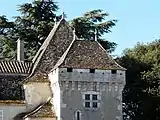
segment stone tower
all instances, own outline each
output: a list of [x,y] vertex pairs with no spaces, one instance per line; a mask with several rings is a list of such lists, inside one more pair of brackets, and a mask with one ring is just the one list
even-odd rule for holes
[[[62,120],[118,120],[122,120],[122,91],[124,87],[125,83],[125,69],[118,65],[105,51],[98,42],[94,41],[87,41],[75,40],[67,54],[63,62],[57,69],[53,70],[50,74],[50,79],[52,84],[52,88],[54,92],[54,96],[53,100],[54,106],[56,102],[58,102],[56,108],[60,107],[59,112]],[[54,82],[52,81],[54,78]]]
[[50,93],[47,86],[50,86],[51,90],[52,98],[51,102],[53,106],[53,110],[57,116],[58,120],[122,120],[122,91],[124,87],[125,83],[125,71],[126,69],[117,64],[101,45],[100,45],[98,41],[80,40],[76,37],[74,29],[62,18],[54,27],[45,41],[37,53],[33,60],[33,66],[29,77],[28,78],[28,83],[25,84],[25,96],[29,106],[35,105],[46,100],[46,98],[50,96]]
[[49,79],[50,79],[53,96],[52,102],[54,106],[54,110],[58,116],[58,120],[122,120],[122,91],[124,87],[125,83],[125,73],[126,69],[117,64],[101,45],[96,41],[91,41],[79,40],[75,37],[73,37],[73,40],[68,47],[65,52],[54,67],[49,74]]
[[[4,84],[7,91],[12,91],[18,95],[18,100],[6,101],[0,101],[0,117],[6,120],[23,120],[21,119],[30,120],[98,120],[122,120],[122,91],[124,87],[125,83],[125,71],[126,69],[117,64],[101,45],[100,45],[95,36],[95,41],[84,40],[80,40],[76,37],[74,28],[70,27],[70,26],[65,20],[63,16],[60,21],[56,23],[46,39],[36,54],[33,60],[28,62],[24,60],[24,45],[23,41],[19,40],[17,42],[17,52],[17,61],[0,61],[1,70],[0,71],[0,79]],[[10,96],[11,97],[15,97],[15,94]]]

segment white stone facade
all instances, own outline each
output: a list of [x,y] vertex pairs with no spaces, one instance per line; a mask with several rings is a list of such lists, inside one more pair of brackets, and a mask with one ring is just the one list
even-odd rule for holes
[[[50,78],[52,90],[53,94],[54,94],[53,99],[53,104],[57,107],[53,107],[58,111],[59,111],[58,115],[61,116],[61,120],[71,120],[69,119],[78,120],[75,116],[75,111],[80,111],[81,117],[80,115],[80,120],[91,120],[95,119],[95,120],[99,118],[101,120],[109,118],[112,120],[118,119],[122,120],[122,91],[125,84],[125,71],[119,70],[117,70],[115,74],[114,72],[113,74],[111,70],[95,70],[94,73],[90,73],[90,69],[73,69],[69,72],[67,72],[67,68],[58,68],[50,74]],[[97,97],[94,104],[95,104],[96,109],[91,109],[85,108],[85,94],[90,94],[90,95],[94,94],[98,96]],[[89,117],[86,116],[86,114],[96,114],[95,118]],[[107,115],[105,113],[109,111],[112,111],[111,116],[109,112]],[[92,104],[91,100],[93,99],[91,98],[90,102],[87,104]],[[60,106],[61,109],[58,109],[58,106]],[[95,102],[98,101],[97,103]]]
[[50,87],[49,82],[44,83],[46,82],[44,82],[40,83],[42,82],[37,83],[39,82],[32,82],[34,83],[29,83],[24,85],[25,97],[25,98],[27,105],[27,109],[32,109],[38,105],[39,103],[44,102],[50,97],[52,96],[51,88]]

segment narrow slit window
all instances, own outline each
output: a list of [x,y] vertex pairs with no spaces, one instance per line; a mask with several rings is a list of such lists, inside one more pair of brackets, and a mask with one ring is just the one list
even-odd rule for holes
[[75,113],[75,120],[81,120],[81,111],[77,110]]
[[90,73],[95,73],[95,69],[90,69]]
[[80,120],[80,113],[81,112],[77,111],[77,120]]
[[73,68],[67,68],[67,72],[72,72],[73,70]]
[[117,74],[117,70],[111,70],[112,75],[113,74]]

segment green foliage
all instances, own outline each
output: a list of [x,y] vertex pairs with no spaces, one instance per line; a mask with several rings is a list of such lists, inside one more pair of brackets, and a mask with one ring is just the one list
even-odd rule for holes
[[1,90],[0,95],[0,100],[20,100],[24,99],[24,93],[23,93],[24,91],[22,89],[22,85],[18,83],[21,81],[23,81],[21,80],[25,78],[21,76],[0,76],[0,84],[1,82],[0,88],[0,92]]
[[[20,12],[20,16],[16,16],[14,22],[8,22],[8,21],[5,16],[1,16],[0,19],[0,35],[3,35],[2,39],[3,41],[4,48],[1,54],[1,58],[15,59],[16,57],[16,42],[18,38],[23,39],[25,42],[25,47],[26,49],[25,54],[25,58],[31,60],[35,54],[46,38],[53,27],[55,18],[58,20],[62,17],[60,16],[56,16],[55,12],[56,13],[58,9],[57,3],[52,1],[53,0],[45,1],[40,1],[36,0],[31,3],[25,3],[21,5],[19,5],[19,7],[18,11]],[[71,26],[75,27],[77,36],[81,39],[89,40],[93,40],[95,35],[94,36],[95,28],[98,32],[97,37],[99,42],[101,43],[104,48],[110,52],[114,51],[115,48],[117,44],[113,42],[109,42],[101,37],[106,33],[107,33],[111,32],[111,28],[116,24],[117,20],[115,20],[105,21],[105,18],[110,15],[109,14],[102,11],[102,10],[98,9],[96,10],[90,11],[85,13],[82,17],[74,18],[76,19],[71,20]]]
[[6,37],[2,36],[0,37],[2,38],[0,38],[3,45],[3,49],[1,51],[1,58],[0,59],[1,59],[5,60],[3,59],[8,60],[10,59],[11,60],[15,58],[16,56],[16,51],[15,53],[16,49],[16,42],[15,42],[12,40]]
[[98,40],[104,48],[110,52],[114,51],[117,44],[113,42],[109,42],[109,41],[102,38],[105,33],[107,33],[111,32],[111,28],[116,25],[117,20],[115,20],[105,21],[105,18],[109,16],[109,14],[104,12],[100,9],[96,9],[85,13],[83,16],[76,18],[71,21],[71,25],[76,29],[76,34],[78,37],[79,38],[87,40],[94,40],[95,34],[95,30],[97,30],[97,36]]
[[160,81],[160,50],[159,52],[160,46],[160,40],[156,40],[150,43],[146,44],[144,44],[138,43],[135,47],[131,49],[127,49],[124,51],[124,55],[120,58],[117,59],[118,62],[127,69],[126,82],[127,83],[125,88],[123,92],[124,112],[124,119],[127,120],[159,120],[160,118],[159,111],[160,113],[160,101],[159,103],[160,97],[160,87],[159,89]]
[[14,26],[15,26],[13,22],[8,22],[8,18],[7,20],[6,16],[2,15],[1,17],[0,15],[0,35],[7,35],[7,34],[10,30],[14,28]]
[[[31,3],[27,3],[20,5],[18,10],[21,14],[21,16],[17,16],[13,18],[15,18],[14,25],[15,25],[13,30],[12,28],[10,31],[5,31],[7,32],[7,36],[4,36],[6,41],[3,42],[6,49],[3,49],[3,51],[1,57],[4,58],[15,58],[16,52],[16,48],[15,50],[16,45],[17,44],[15,44],[18,38],[23,39],[25,42],[26,53],[25,54],[25,58],[30,59],[32,59],[35,54],[35,53],[42,44],[48,35],[52,28],[54,24],[54,20],[56,16],[55,12],[58,10],[58,7],[56,3],[52,1],[34,1]],[[6,26],[2,26],[3,29],[2,30],[6,27]],[[2,20],[6,22],[7,20],[8,19],[4,20]],[[8,43],[9,41],[9,44],[5,44]]]
[[30,60],[35,54],[35,53],[42,44],[48,35],[52,28],[54,24],[54,20],[56,16],[55,12],[58,10],[58,7],[55,2],[51,1],[35,1],[31,3],[26,3],[22,5],[19,6],[19,10],[21,14],[21,16],[15,17],[15,22],[17,26],[17,28],[15,32],[19,38],[23,39],[26,42],[25,47],[27,50],[26,54],[26,58],[31,57]]

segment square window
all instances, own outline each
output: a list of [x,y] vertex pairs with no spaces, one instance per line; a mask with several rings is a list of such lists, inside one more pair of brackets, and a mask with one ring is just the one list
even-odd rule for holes
[[98,107],[98,103],[97,102],[93,102],[92,105],[93,108],[97,108]]
[[85,106],[86,108],[90,108],[90,102],[85,102]]
[[92,100],[97,100],[97,95],[93,94],[92,96]]
[[85,100],[90,100],[90,94],[85,94]]
[[90,69],[90,73],[95,73],[95,69]]
[[67,68],[67,72],[72,72],[74,70],[71,68]]
[[117,70],[111,70],[112,75],[113,74],[116,74],[117,72]]

